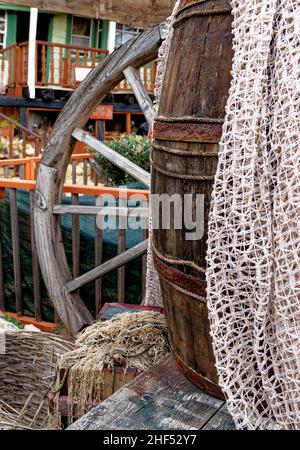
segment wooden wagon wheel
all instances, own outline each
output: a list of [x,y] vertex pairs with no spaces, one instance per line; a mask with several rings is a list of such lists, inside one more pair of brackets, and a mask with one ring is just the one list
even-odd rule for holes
[[[73,148],[76,142],[75,137],[85,141],[96,150],[102,144],[97,139],[87,136],[81,129],[87,121],[90,115],[111,90],[123,80],[125,71],[129,68],[128,77],[132,74],[132,69],[137,69],[157,58],[159,48],[162,42],[162,26],[156,26],[144,32],[133,41],[126,43],[91,71],[73,94],[60,115],[56,123],[44,152],[39,169],[37,180],[34,212],[36,243],[42,274],[51,299],[55,308],[63,323],[73,335],[91,322],[93,318],[78,293],[78,288],[108,273],[112,267],[112,260],[73,280],[69,269],[63,244],[59,217],[55,212],[61,203],[63,183]],[[147,242],[145,241],[137,246],[123,253],[114,269],[146,252]],[[132,170],[137,178],[149,184],[149,174],[142,170]]]

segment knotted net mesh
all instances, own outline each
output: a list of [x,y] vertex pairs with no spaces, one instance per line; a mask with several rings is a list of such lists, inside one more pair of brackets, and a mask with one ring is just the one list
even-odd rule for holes
[[273,428],[300,429],[300,229],[299,225],[300,195],[300,2],[295,0],[232,0],[234,44],[235,55],[233,63],[232,80],[221,144],[210,217],[207,262],[208,303],[214,349],[220,384],[228,399],[228,406],[238,428],[259,429]]

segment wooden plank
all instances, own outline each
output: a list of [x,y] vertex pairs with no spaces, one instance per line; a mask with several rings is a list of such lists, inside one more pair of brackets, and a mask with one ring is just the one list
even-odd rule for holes
[[161,362],[140,375],[135,380],[128,384],[69,427],[70,430],[102,430],[106,429],[123,430],[194,430],[201,429],[223,406],[224,402],[208,395],[192,384],[178,369],[171,354]]
[[124,265],[134,259],[145,254],[147,250],[148,240],[146,240],[128,250],[106,262],[92,270],[81,276],[67,283],[67,288],[70,293],[87,284],[99,278]]
[[[123,194],[125,198],[130,198],[131,196],[142,195],[144,196],[146,201],[149,197],[149,191],[134,189],[125,189],[121,188],[109,187],[97,186],[99,187],[91,186],[76,185],[68,184],[63,185],[63,192],[67,193],[98,196],[101,195],[110,195],[116,198],[122,197]],[[0,179],[0,187],[9,188],[23,189],[28,190],[35,190],[36,186],[35,181],[22,180],[10,179]],[[8,175],[8,167],[7,169],[7,177]]]
[[31,241],[32,263],[33,284],[34,292],[34,302],[35,316],[36,320],[42,320],[42,312],[41,289],[41,277],[38,259],[37,251],[36,246],[34,226],[34,192],[31,190],[29,194],[30,198],[30,211],[31,233]]
[[[119,215],[118,242],[118,255],[122,254],[126,249],[126,232],[127,220],[127,216]],[[125,303],[125,273],[126,267],[122,265],[118,270],[118,303]],[[127,204],[127,200],[122,198],[119,201],[119,208],[126,208]]]
[[11,223],[12,246],[13,254],[14,280],[15,299],[16,305],[16,309],[17,313],[22,314],[23,307],[22,306],[22,283],[21,270],[20,247],[19,229],[17,199],[16,194],[16,189],[10,189],[10,201]]
[[120,1],[116,0],[102,1],[97,6],[89,0],[82,0],[79,2],[76,0],[5,0],[1,3],[7,3],[11,5],[33,6],[42,10],[46,10],[61,13],[63,12],[69,14],[92,18],[93,19],[100,14],[102,20],[116,21],[120,23],[128,24],[128,13],[130,10],[130,26],[141,28],[146,28],[156,24],[164,20],[171,14],[174,4],[174,0],[159,0],[159,6],[156,0],[124,0]]
[[[95,266],[101,266],[103,259],[103,233],[102,228],[98,226],[97,221],[97,217],[95,220]],[[97,315],[101,308],[102,304],[102,278],[95,280],[95,315]],[[101,207],[103,199],[100,196],[96,201],[99,206]]]
[[[72,257],[73,273],[73,277],[75,278],[79,277],[80,273],[80,217],[77,215],[72,215]],[[71,201],[72,201],[72,205],[78,206],[79,204],[79,195],[77,194],[72,194]]]
[[153,105],[151,99],[144,86],[136,69],[130,66],[124,70],[124,74],[127,80],[131,86],[139,105],[145,116],[150,128],[152,128],[154,123],[155,114],[153,109]]
[[98,140],[81,129],[77,128],[72,133],[73,137],[89,146],[98,153],[106,158],[112,163],[121,169],[128,174],[132,176],[146,185],[150,187],[150,174],[140,167],[115,151],[106,146],[104,143]]
[[[66,214],[79,215],[113,215],[125,217],[137,211],[137,209],[143,219],[147,219],[149,214],[149,208],[125,207],[118,207],[100,206],[70,205],[55,205],[53,208],[53,213],[60,215]],[[126,205],[126,198],[125,203]]]
[[206,430],[236,430],[235,425],[233,420],[231,416],[228,411],[226,404],[224,404],[211,418],[201,429]]

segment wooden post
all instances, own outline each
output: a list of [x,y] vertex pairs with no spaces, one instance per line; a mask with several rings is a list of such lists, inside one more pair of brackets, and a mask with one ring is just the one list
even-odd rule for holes
[[10,198],[11,220],[11,227],[12,243],[13,255],[14,277],[15,300],[16,302],[16,311],[18,314],[22,314],[22,284],[21,271],[20,248],[19,228],[18,215],[18,209],[17,204],[16,189],[10,189]]
[[[95,219],[95,266],[100,266],[103,260],[103,234],[102,230],[97,224],[97,216]],[[99,311],[101,306],[102,306],[102,279],[97,279],[95,282],[95,310],[96,316]],[[103,201],[101,197],[99,197],[97,203],[98,206],[102,206]]]
[[42,314],[41,291],[41,282],[40,271],[37,252],[36,245],[34,227],[34,191],[30,191],[30,213],[31,235],[31,240],[32,262],[33,281],[34,295],[34,303],[35,317],[38,321],[42,320]]
[[76,160],[73,160],[72,163],[72,184],[76,184],[77,182],[77,174],[76,170],[77,168],[76,164]]
[[32,8],[31,6],[30,10],[30,14],[29,37],[28,60],[28,68],[27,83],[29,88],[29,92],[30,98],[35,98],[35,87],[36,81],[35,77],[36,73],[36,34],[37,30],[38,10],[37,8]]
[[87,159],[84,159],[83,162],[83,184],[86,185],[88,184],[88,164]]
[[[127,216],[123,215],[124,216],[120,215],[119,218],[118,241],[118,255],[122,254],[126,249],[126,232]],[[125,271],[126,267],[124,265],[118,269],[118,303],[125,303]],[[119,198],[119,207],[126,208],[127,204],[127,198]]]
[[[72,251],[73,273],[73,277],[75,278],[79,276],[80,274],[80,216],[78,215],[72,215]],[[79,195],[77,194],[72,194],[72,205],[79,205]]]
[[115,48],[116,29],[116,22],[112,21],[110,21],[109,24],[108,32],[107,49],[109,52],[110,53],[114,52]]

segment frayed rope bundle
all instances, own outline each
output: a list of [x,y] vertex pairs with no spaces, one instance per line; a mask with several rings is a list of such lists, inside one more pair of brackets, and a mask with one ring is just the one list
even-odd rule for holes
[[168,331],[164,316],[156,312],[146,311],[137,313],[124,313],[116,316],[110,320],[93,324],[81,333],[76,342],[75,350],[68,353],[63,356],[58,367],[57,384],[56,389],[58,393],[62,384],[60,375],[64,369],[68,375],[67,383],[68,387],[68,410],[69,422],[73,421],[75,405],[77,417],[86,413],[94,404],[102,399],[104,383],[102,369],[107,368],[111,369],[115,366],[122,366],[125,372],[129,367],[135,367],[141,371],[145,370],[159,361],[170,352],[168,337]]

